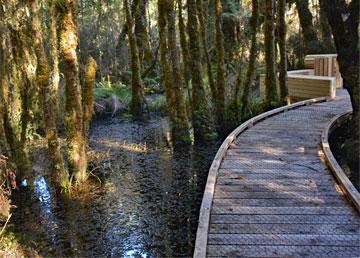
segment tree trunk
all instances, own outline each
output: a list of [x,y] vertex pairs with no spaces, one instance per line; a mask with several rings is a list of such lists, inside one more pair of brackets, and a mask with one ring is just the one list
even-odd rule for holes
[[354,115],[354,117],[358,116],[360,107],[359,80],[359,37],[358,33],[359,23],[359,0],[353,0],[348,4],[342,0],[320,0],[324,3],[321,5],[325,8],[330,26],[331,26],[336,48],[338,55],[339,68],[343,79],[343,84],[350,94]]
[[[9,153],[12,161],[16,164],[17,170],[17,178],[21,180],[23,176],[30,176],[31,170],[31,163],[28,154],[25,150],[25,142],[20,142],[12,125],[10,114],[9,86],[9,74],[7,68],[11,62],[14,62],[14,59],[10,59],[10,55],[9,46],[11,46],[11,51],[14,53],[15,46],[12,46],[8,30],[7,30],[5,25],[0,24],[0,59],[0,105],[2,117],[1,119],[4,132],[4,135],[2,135],[4,146],[2,147],[8,148]],[[0,18],[5,17],[3,11],[2,7],[0,10]],[[22,112],[22,117],[24,116],[24,112]],[[26,127],[28,125],[25,123]]]
[[89,127],[90,122],[93,114],[94,96],[94,91],[93,89],[95,80],[97,65],[95,60],[90,56],[89,55],[85,68],[85,72],[82,93],[83,117],[83,121],[84,125],[83,128],[85,141],[87,139]]
[[319,1],[320,7],[320,24],[322,35],[322,42],[323,48],[325,53],[333,53],[336,51],[332,37],[332,33],[331,28],[327,19],[326,10],[325,12],[326,6],[322,6],[324,5],[324,1]]
[[36,129],[35,121],[35,117],[38,111],[36,104],[39,98],[38,91],[35,84],[36,78],[33,68],[36,64],[35,56],[33,54],[33,50],[30,42],[25,42],[24,31],[21,29],[15,29],[9,26],[12,55],[12,60],[14,64],[15,69],[18,69],[20,80],[16,82],[18,88],[21,101],[20,128],[20,144],[24,147],[26,146],[28,138],[34,132],[29,129]]
[[[128,27],[127,33],[129,41],[131,55],[131,59],[132,83],[131,82],[132,88],[131,111],[134,118],[137,119],[142,119],[143,114],[144,102],[143,83],[141,79],[140,70],[139,49],[138,51],[137,40],[134,31],[134,16],[133,18],[130,2],[130,0],[126,0],[124,3],[125,7],[127,27]],[[134,8],[133,12],[136,13],[139,5],[139,0],[134,0]]]
[[[226,60],[231,61],[239,43],[238,39],[239,27],[239,23],[237,11],[235,7],[239,7],[237,1],[231,0],[221,0],[221,4],[223,8],[223,12],[228,14],[223,17],[222,22],[222,29],[224,36],[226,40],[224,47],[226,55]],[[216,0],[214,5],[216,5],[217,0]]]
[[353,114],[352,119],[349,123],[348,132],[353,136],[348,138],[344,148],[344,156],[350,157],[349,162],[350,169],[354,172],[353,174],[352,180],[359,180],[359,166],[358,159],[359,155],[360,113],[360,96],[359,73],[359,36],[358,32],[359,26],[359,17],[360,9],[358,0],[347,1],[341,0],[321,0],[320,4],[325,9],[332,31],[338,56],[337,59],[339,64],[339,68],[343,79],[343,85],[348,91],[351,99],[353,110]]
[[59,37],[60,39],[60,57],[62,58],[63,70],[65,77],[65,93],[66,97],[65,112],[65,125],[68,151],[67,149],[70,171],[75,178],[76,182],[79,183],[84,182],[87,178],[87,164],[85,148],[85,141],[83,133],[83,114],[81,92],[79,74],[79,65],[76,51],[77,45],[76,6],[76,0],[66,0],[59,11],[60,15],[59,21],[60,25]]
[[51,68],[50,79],[45,88],[44,105],[46,112],[44,112],[45,128],[49,155],[52,160],[52,170],[56,177],[57,185],[61,188],[67,188],[69,184],[69,175],[66,169],[60,147],[58,136],[56,123],[58,114],[58,100],[59,94],[58,90],[59,86],[58,49],[57,24],[57,18],[54,0],[48,2],[49,6],[48,5],[50,24],[50,33],[49,37],[50,49],[50,60]]
[[254,79],[255,73],[255,64],[257,53],[257,41],[256,43],[257,35],[257,29],[259,21],[259,4],[258,0],[252,0],[252,12],[249,23],[251,36],[250,54],[249,59],[248,67],[246,75],[246,77],[244,85],[244,90],[242,95],[241,108],[241,118],[244,118],[248,108],[248,104],[250,89],[252,85]]
[[1,23],[0,26],[0,80],[0,154],[6,155],[7,157],[11,157],[10,147],[6,138],[5,129],[5,116],[9,111],[7,108],[8,98],[8,94],[7,90],[8,86],[7,72],[6,63],[6,55],[5,51],[4,46],[6,46],[5,37],[5,27]]
[[136,11],[134,19],[135,19],[135,32],[138,50],[139,50],[139,56],[140,64],[143,65],[144,63],[148,63],[150,62],[152,58],[152,54],[150,46],[149,35],[147,29],[146,8],[147,10],[147,0],[140,0],[139,5]]
[[203,50],[204,51],[207,68],[207,72],[209,84],[212,96],[212,100],[216,106],[217,100],[217,90],[214,78],[213,77],[211,61],[208,49],[206,27],[205,21],[204,17],[203,2],[202,0],[197,0],[196,2],[197,6],[198,16],[200,28],[200,32]]
[[160,59],[162,68],[162,77],[164,85],[171,126],[172,139],[175,145],[187,143],[191,143],[188,120],[182,90],[182,85],[183,81],[181,76],[181,72],[179,60],[179,54],[176,42],[176,26],[175,22],[176,14],[174,8],[174,0],[158,1],[159,19],[160,55]]
[[287,66],[286,45],[286,29],[287,31],[285,19],[286,7],[286,0],[278,0],[277,14],[278,24],[278,32],[279,38],[278,42],[279,46],[280,62],[280,67],[279,76],[280,100],[284,102],[288,94],[287,81]]
[[177,115],[176,124],[174,125],[175,129],[174,135],[177,141],[181,143],[191,143],[188,118],[186,112],[185,104],[182,89],[183,80],[182,79],[180,66],[179,59],[180,57],[177,46],[176,33],[176,13],[174,9],[175,1],[173,0],[167,0],[169,5],[169,9],[167,13],[168,23],[168,47],[170,54],[171,64],[172,62],[173,87],[175,107]]
[[295,0],[296,4],[296,7],[298,14],[301,27],[303,36],[305,43],[305,50],[306,54],[313,54],[317,53],[320,49],[320,46],[318,40],[317,34],[313,25],[313,17],[309,9],[309,5],[308,0]]
[[215,5],[215,17],[216,39],[216,43],[217,65],[216,92],[217,92],[216,97],[216,108],[218,128],[218,133],[221,133],[224,126],[224,120],[225,98],[225,89],[224,66],[224,44],[222,28],[222,7],[221,0],[216,0]]
[[188,95],[190,105],[192,103],[192,99],[190,85],[191,76],[190,72],[189,53],[187,37],[185,24],[182,12],[182,0],[178,0],[178,23],[180,39],[180,43],[183,61],[183,68],[182,66],[183,72],[183,76],[186,88]]
[[264,41],[265,48],[265,52],[266,74],[265,78],[266,92],[266,102],[271,105],[271,103],[277,100],[277,86],[275,68],[275,45],[274,41],[275,37],[274,32],[274,0],[265,0],[265,16],[264,27],[265,43]]
[[194,133],[195,142],[205,140],[207,135],[211,134],[210,121],[210,114],[205,91],[202,81],[202,75],[200,47],[199,34],[199,25],[197,19],[197,13],[196,4],[195,0],[188,0],[187,11],[188,9],[188,31],[189,39],[190,63],[192,79],[192,97],[193,101],[192,106],[192,118]]
[[44,90],[47,86],[49,81],[50,74],[49,67],[46,56],[45,51],[43,44],[42,34],[41,21],[40,17],[39,10],[38,0],[31,0],[29,1],[32,19],[33,41],[35,53],[37,59],[36,76],[36,81],[37,87],[39,94],[38,98],[39,108],[39,117],[38,121],[41,125],[45,121],[41,121],[43,117],[44,105]]

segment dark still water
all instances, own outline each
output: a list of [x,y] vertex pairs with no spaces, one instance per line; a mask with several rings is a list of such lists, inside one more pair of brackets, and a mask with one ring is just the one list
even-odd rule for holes
[[41,255],[48,256],[117,257],[188,257],[192,255],[200,205],[209,167],[221,142],[210,142],[206,145],[196,146],[174,150],[168,144],[169,132],[165,119],[158,119],[143,123],[139,123],[117,119],[112,119],[95,123],[90,133],[90,146],[95,154],[102,156],[97,164],[104,175],[102,182],[86,193],[78,194],[72,198],[57,197],[48,182],[48,178],[41,170],[37,172],[33,191],[26,187],[14,194],[14,203],[19,207],[13,211],[13,221],[16,232],[21,232],[26,238],[31,239]]

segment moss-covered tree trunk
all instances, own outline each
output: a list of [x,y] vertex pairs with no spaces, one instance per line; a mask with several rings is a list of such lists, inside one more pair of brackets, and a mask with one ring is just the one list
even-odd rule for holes
[[83,115],[83,121],[84,125],[83,128],[85,140],[87,139],[90,122],[93,114],[94,96],[94,91],[93,89],[95,80],[97,65],[95,60],[90,56],[89,55],[87,62],[85,66],[85,72],[82,91],[82,95]]
[[252,12],[249,23],[251,36],[250,52],[249,59],[248,67],[244,84],[244,88],[243,93],[241,99],[241,117],[243,118],[245,115],[248,109],[248,104],[250,89],[252,85],[254,79],[255,73],[255,65],[257,53],[257,40],[256,42],[257,29],[259,21],[259,4],[258,0],[252,0]]
[[[12,46],[13,41],[11,40],[9,31],[6,25],[0,22],[0,60],[0,104],[2,119],[1,119],[3,130],[2,140],[5,148],[9,151],[8,155],[17,167],[17,178],[19,179],[30,176],[31,170],[31,163],[25,148],[25,142],[21,142],[21,138],[17,136],[12,124],[10,108],[9,89],[10,78],[8,68],[10,67],[10,63],[15,63],[13,58],[9,57],[18,51],[20,51],[17,46]],[[4,18],[5,16],[3,12],[4,9],[0,8],[0,18]],[[22,122],[22,126],[27,127],[27,123]],[[22,112],[22,118],[24,118],[24,112]],[[3,22],[5,19],[2,19]]]
[[186,111],[185,103],[183,94],[182,90],[183,80],[181,74],[180,64],[179,60],[180,58],[179,51],[177,46],[176,27],[176,19],[175,4],[175,0],[168,0],[168,10],[167,14],[168,24],[168,43],[169,55],[171,62],[172,66],[173,86],[176,113],[177,113],[176,123],[173,127],[174,130],[173,135],[176,141],[183,143],[191,143],[189,128],[189,123]]
[[79,65],[76,50],[78,42],[77,36],[76,13],[76,0],[65,0],[59,10],[60,17],[59,18],[60,28],[59,32],[60,44],[59,50],[62,63],[63,71],[65,78],[65,93],[66,97],[65,110],[65,123],[67,146],[67,150],[70,173],[74,176],[77,183],[84,182],[87,178],[87,164],[85,148],[85,141],[83,131],[83,113],[79,72]]
[[189,53],[187,37],[185,24],[182,11],[183,11],[182,2],[182,0],[178,0],[178,24],[179,30],[180,42],[183,64],[182,68],[183,72],[183,77],[186,88],[188,94],[189,104],[193,103],[192,102],[191,90],[190,85],[191,76],[190,72]]
[[200,47],[199,30],[199,26],[197,18],[197,13],[196,4],[195,0],[188,0],[187,8],[188,12],[188,29],[189,41],[190,63],[192,79],[192,97],[193,101],[192,106],[192,122],[194,130],[195,143],[196,141],[200,142],[205,139],[208,134],[211,133],[211,124],[209,108],[207,101],[206,96],[205,90],[202,81],[202,73],[201,60]]
[[43,119],[44,105],[44,90],[48,84],[50,75],[49,66],[43,44],[42,31],[38,0],[30,0],[29,2],[31,13],[33,40],[35,54],[37,59],[36,74],[36,82],[39,95],[39,101],[38,99],[39,107],[39,120],[40,126],[43,125]]
[[222,16],[223,10],[221,0],[215,0],[215,21],[216,43],[216,55],[217,59],[216,82],[216,102],[217,124],[218,132],[220,135],[223,130],[224,126],[224,118],[225,112],[224,114],[225,104],[225,92],[224,57],[224,41],[222,29]]
[[277,100],[277,85],[275,67],[276,60],[275,59],[275,45],[274,22],[274,0],[265,0],[265,16],[264,27],[265,43],[264,41],[265,49],[265,53],[266,73],[265,77],[266,93],[266,100],[268,105]]
[[50,0],[48,5],[50,24],[49,44],[50,48],[50,78],[44,90],[44,105],[46,112],[44,112],[45,126],[46,136],[48,144],[48,149],[49,155],[52,160],[52,171],[56,177],[55,181],[60,188],[67,188],[69,184],[69,175],[65,167],[63,157],[60,148],[60,143],[58,137],[56,121],[58,116],[59,80],[58,56],[59,54],[58,48],[57,25],[57,18],[54,0]]
[[281,101],[285,101],[287,94],[288,96],[287,79],[287,67],[286,44],[286,29],[287,31],[285,19],[286,5],[286,1],[284,0],[278,0],[277,10],[278,32],[279,37],[278,41],[279,47],[280,60],[279,71],[279,81],[280,95],[280,99]]
[[7,79],[6,56],[4,46],[6,46],[5,37],[5,26],[0,23],[0,79],[0,153],[7,156],[11,156],[10,147],[6,138],[5,129],[5,116],[9,111],[7,108],[8,99],[7,86],[8,88]]
[[181,74],[179,59],[179,52],[177,47],[176,34],[176,15],[174,7],[174,0],[158,1],[159,21],[158,19],[160,43],[160,59],[162,70],[162,80],[164,85],[171,126],[172,139],[175,145],[187,143],[191,143],[188,120],[186,112],[185,103],[182,91],[182,86],[183,82]]
[[316,31],[313,25],[313,17],[310,10],[309,9],[309,1],[307,0],[295,0],[296,6],[303,36],[305,43],[305,54],[313,54],[318,52],[320,47]]
[[152,54],[150,46],[149,35],[147,29],[147,22],[146,13],[148,1],[146,0],[140,0],[139,5],[136,11],[135,16],[135,32],[137,44],[139,52],[139,56],[140,64],[142,65],[150,62],[152,58]]
[[211,92],[212,96],[212,100],[215,105],[216,105],[217,101],[217,85],[215,84],[215,80],[213,74],[211,60],[208,48],[207,39],[207,32],[206,28],[205,17],[206,13],[204,11],[203,5],[203,1],[201,0],[196,0],[198,16],[200,28],[201,41],[201,45],[205,56],[207,71],[208,79]]
[[[222,18],[222,29],[224,36],[226,40],[224,46],[226,57],[224,58],[228,61],[232,61],[237,54],[239,43],[239,31],[240,27],[239,18],[239,0],[221,0],[221,4],[223,7],[223,12],[227,14]],[[217,1],[215,0],[215,6]]]
[[144,103],[144,88],[140,73],[140,67],[139,52],[136,38],[134,28],[134,18],[132,12],[136,13],[139,5],[139,0],[134,0],[134,6],[133,11],[129,0],[124,1],[126,18],[127,27],[128,27],[127,33],[129,41],[131,56],[131,70],[132,74],[131,75],[132,81],[131,83],[132,87],[131,110],[132,115],[136,119],[141,119],[143,115]]
[[162,82],[164,87],[166,99],[167,106],[169,117],[171,121],[171,126],[175,122],[174,119],[176,116],[176,112],[174,106],[174,92],[172,91],[171,72],[170,64],[168,58],[168,53],[167,30],[167,3],[163,0],[159,0],[158,3],[158,15],[159,39],[160,61],[161,65],[162,77]]
[[33,50],[31,42],[25,42],[29,40],[24,34],[24,30],[9,26],[12,55],[13,68],[17,69],[17,71],[21,79],[15,83],[18,88],[21,101],[20,128],[20,144],[25,148],[28,141],[28,136],[31,136],[33,133],[32,129],[36,128],[35,116],[38,111],[36,103],[37,103],[39,97],[37,88],[35,83],[36,81],[35,73],[33,68],[36,64],[35,56],[33,54]]

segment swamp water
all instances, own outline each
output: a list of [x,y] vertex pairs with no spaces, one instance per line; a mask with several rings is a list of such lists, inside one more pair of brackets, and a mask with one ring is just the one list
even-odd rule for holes
[[111,257],[192,257],[199,210],[209,167],[221,141],[209,142],[205,145],[191,147],[174,150],[168,145],[169,132],[166,120],[161,118],[142,123],[115,118],[96,122],[92,126],[89,145],[95,152],[108,158],[100,163],[105,175],[101,185],[99,184],[89,193],[70,199],[58,198],[47,181],[46,175],[40,173],[36,176],[33,190],[23,187],[15,193],[13,203],[19,207],[13,211],[14,232],[20,232],[25,238],[29,238],[42,256]]

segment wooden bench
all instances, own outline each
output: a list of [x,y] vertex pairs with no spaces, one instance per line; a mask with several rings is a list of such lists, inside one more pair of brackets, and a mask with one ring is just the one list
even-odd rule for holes
[[320,97],[324,96],[330,99],[334,99],[336,96],[336,77],[319,76],[309,75],[289,74],[288,77],[288,90],[289,96],[291,101],[295,101],[300,100],[313,98]]
[[[288,91],[291,102],[295,101],[319,97],[326,97],[333,100],[336,96],[336,77],[320,76],[314,76],[314,70],[307,69],[305,70],[301,70],[289,71],[287,80],[288,84]],[[266,96],[265,79],[265,75],[261,73],[260,78],[260,96],[264,98]]]

